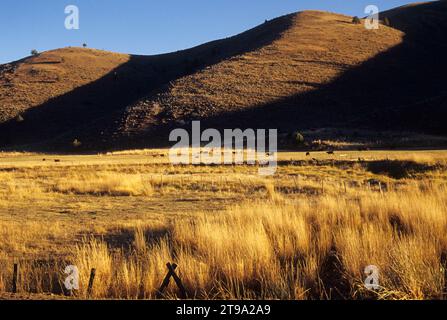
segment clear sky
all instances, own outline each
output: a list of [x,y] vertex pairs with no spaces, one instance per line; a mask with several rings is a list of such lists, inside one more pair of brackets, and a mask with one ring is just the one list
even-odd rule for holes
[[[306,9],[317,9],[352,15],[363,15],[364,9],[369,4],[376,4],[381,11],[412,2],[399,0],[230,0],[46,0],[0,0],[0,64],[28,56],[32,48],[40,51],[69,46],[80,46],[86,42],[89,47],[119,52],[141,54],[154,54],[179,50],[209,41],[240,33],[269,19],[285,14]],[[64,8],[69,5],[76,5],[80,11],[80,30],[66,30]]]

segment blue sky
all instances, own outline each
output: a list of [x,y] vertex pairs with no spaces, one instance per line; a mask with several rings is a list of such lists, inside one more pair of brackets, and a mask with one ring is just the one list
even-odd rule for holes
[[[373,4],[384,10],[411,2],[399,0],[302,0],[165,0],[161,1],[149,0],[0,0],[0,63],[10,62],[29,55],[31,48],[40,51],[69,46],[80,46],[85,42],[90,47],[118,52],[141,54],[153,54],[174,51],[239,33],[270,19],[284,14],[307,9],[315,9],[362,16],[366,5]],[[64,10],[67,5],[77,5],[80,11],[80,30],[66,30],[64,24],[66,16]]]

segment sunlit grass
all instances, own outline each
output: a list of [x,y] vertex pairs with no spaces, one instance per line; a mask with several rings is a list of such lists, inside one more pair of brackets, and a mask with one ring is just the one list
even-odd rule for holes
[[[79,266],[81,286],[77,297],[86,297],[90,270],[95,267],[97,273],[91,298],[154,299],[167,271],[166,262],[176,262],[189,297],[199,299],[333,299],[337,298],[356,299],[368,298],[389,299],[442,299],[444,290],[447,244],[447,175],[441,159],[420,155],[410,160],[419,165],[398,166],[406,178],[393,178],[395,168],[387,168],[388,162],[379,162],[381,173],[373,173],[363,161],[317,162],[310,160],[280,166],[275,177],[258,177],[256,167],[205,167],[141,164],[61,166],[34,168],[22,166],[0,172],[0,263],[0,291],[11,291],[12,262],[20,262],[20,290],[34,293],[51,292],[62,295],[63,270],[68,263]],[[379,269],[381,290],[372,293],[364,287],[364,267],[375,264]],[[171,298],[179,295],[178,289],[171,284],[164,297]],[[182,213],[171,214],[180,205]],[[37,265],[35,261],[53,261]],[[161,208],[153,209],[151,203]]]

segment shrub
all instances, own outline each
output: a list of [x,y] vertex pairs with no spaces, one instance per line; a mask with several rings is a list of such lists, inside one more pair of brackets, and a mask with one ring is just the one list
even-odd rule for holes
[[304,137],[301,133],[297,132],[296,132],[294,133],[293,134],[293,139],[296,143],[297,145],[301,145],[305,142],[305,138]]
[[81,146],[83,144],[77,139],[75,139],[72,143],[73,147],[77,148]]
[[36,49],[32,49],[34,50],[31,50],[31,55],[36,56],[39,54],[37,50]]
[[83,43],[83,48],[86,48],[87,46],[87,44],[85,43]]
[[16,121],[16,122],[20,123],[24,121],[24,119],[22,115],[17,115],[15,119]]
[[353,17],[352,23],[355,24],[361,24],[361,21],[359,17],[358,16],[354,16],[356,17]]
[[31,76],[35,76],[39,74],[39,73],[38,69],[37,71],[34,67],[29,70],[29,73]]

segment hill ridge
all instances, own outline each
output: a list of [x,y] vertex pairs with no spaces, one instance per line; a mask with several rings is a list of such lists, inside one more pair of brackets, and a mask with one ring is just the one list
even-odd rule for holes
[[[173,53],[151,56],[136,56],[79,48],[67,48],[50,51],[9,64],[0,66],[0,146],[9,147],[74,150],[70,142],[78,138],[85,150],[114,149],[167,144],[167,133],[175,127],[187,125],[191,120],[200,119],[204,125],[217,128],[232,127],[275,127],[285,132],[316,128],[344,128],[376,130],[403,130],[433,133],[447,133],[441,120],[446,112],[442,81],[445,70],[445,35],[446,11],[434,9],[444,9],[446,1],[421,4],[397,9],[390,15],[391,27],[381,25],[380,30],[367,30],[361,25],[354,25],[350,16],[313,10],[289,14],[266,22],[241,34]],[[69,67],[77,59],[83,63],[82,71],[73,76]],[[428,42],[420,35],[425,29],[433,35]],[[421,107],[429,110],[420,115]],[[430,70],[430,78],[423,77]],[[87,63],[91,58],[97,63]],[[64,84],[57,89],[60,80]]]

